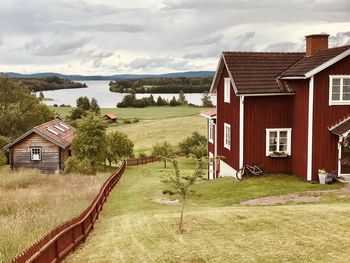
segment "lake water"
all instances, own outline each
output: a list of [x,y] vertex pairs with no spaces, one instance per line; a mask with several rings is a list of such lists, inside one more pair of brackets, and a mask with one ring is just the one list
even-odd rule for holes
[[[100,107],[105,108],[111,108],[116,107],[116,104],[122,100],[125,94],[123,93],[109,92],[109,81],[84,81],[88,87],[79,89],[65,89],[49,91],[43,91],[45,98],[50,98],[54,100],[45,101],[46,104],[52,106],[55,104],[59,105],[64,104],[74,106],[76,105],[76,99],[81,96],[86,96],[90,99],[94,97],[96,98]],[[186,93],[185,95],[188,102],[197,105],[201,105],[202,94],[198,93]],[[155,100],[160,96],[163,98],[170,100],[174,96],[178,99],[178,94],[152,94]],[[150,96],[150,94],[136,94],[136,97],[139,98]],[[212,100],[215,105],[216,97],[212,96]]]

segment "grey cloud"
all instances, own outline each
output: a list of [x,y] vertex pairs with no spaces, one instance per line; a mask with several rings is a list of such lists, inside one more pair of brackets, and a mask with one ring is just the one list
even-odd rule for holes
[[89,42],[89,38],[83,37],[82,38],[70,39],[69,40],[65,39],[53,39],[49,41],[47,40],[35,40],[26,44],[25,48],[34,55],[39,56],[60,56],[72,54],[79,49]]
[[301,43],[299,44],[292,42],[281,42],[277,43],[274,43],[267,46],[264,51],[279,52],[294,52],[301,51],[301,52],[305,50]]
[[87,63],[91,63],[94,68],[99,68],[103,66],[104,66],[103,60],[110,57],[114,55],[114,52],[108,51],[88,50],[84,50],[77,53],[78,57],[82,57],[81,64],[83,65]]
[[330,36],[330,45],[334,46],[349,45],[350,43],[350,31],[346,32],[339,32],[334,36]]
[[132,69],[147,69],[158,68],[162,68],[166,67],[178,70],[186,69],[185,68],[188,63],[188,62],[184,60],[167,57],[155,57],[147,58],[142,57],[134,59],[127,66]]

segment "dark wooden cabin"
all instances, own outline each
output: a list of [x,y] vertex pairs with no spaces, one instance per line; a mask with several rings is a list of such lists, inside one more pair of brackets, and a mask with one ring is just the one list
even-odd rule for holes
[[63,122],[61,118],[56,118],[52,120],[35,127],[10,143],[3,148],[9,152],[9,160],[11,169],[26,168],[38,169],[44,172],[51,173],[58,173],[65,168],[64,167],[65,160],[71,155],[71,151],[70,147],[74,137],[74,128]]

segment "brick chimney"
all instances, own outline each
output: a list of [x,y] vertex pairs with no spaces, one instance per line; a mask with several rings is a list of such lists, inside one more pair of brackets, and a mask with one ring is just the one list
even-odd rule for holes
[[317,52],[321,50],[328,49],[328,42],[329,34],[311,34],[313,35],[308,35],[304,38],[306,38],[306,55],[307,57],[311,56]]

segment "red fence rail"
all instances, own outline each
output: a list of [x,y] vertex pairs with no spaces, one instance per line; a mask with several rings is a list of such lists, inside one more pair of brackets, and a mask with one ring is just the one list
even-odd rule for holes
[[[128,159],[127,162],[127,166],[134,166],[141,165],[157,161],[159,160],[158,158],[151,156],[147,157],[141,157],[132,159]],[[185,156],[185,154],[181,152],[177,152],[173,154],[175,158],[176,157]]]
[[87,209],[80,215],[54,229],[27,249],[21,254],[15,258],[12,262],[20,263],[29,262],[52,262],[52,263],[61,261],[67,254],[78,246],[81,242],[85,241],[87,236],[93,228],[95,222],[110,192],[120,179],[124,172],[126,167],[125,161],[122,166],[110,176],[108,180],[103,185],[98,195]]

